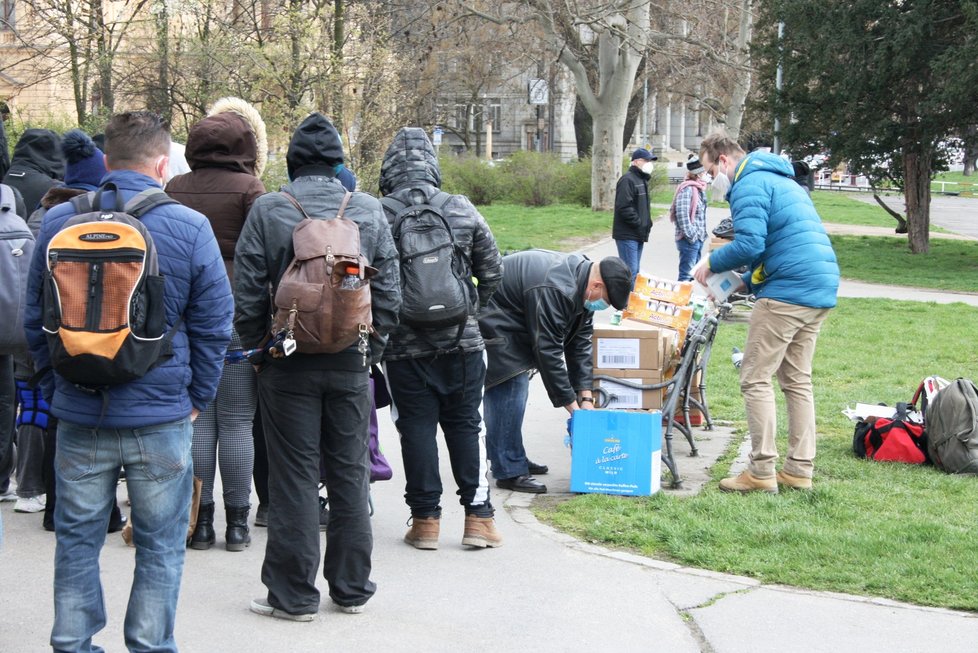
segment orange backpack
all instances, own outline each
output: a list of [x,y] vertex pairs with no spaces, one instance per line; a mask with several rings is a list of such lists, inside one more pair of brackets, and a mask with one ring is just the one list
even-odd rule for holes
[[[64,378],[82,388],[98,389],[128,382],[141,377],[172,354],[170,343],[179,326],[180,320],[167,332],[164,302],[164,278],[159,272],[157,253],[152,237],[139,218],[154,207],[177,202],[158,189],[147,189],[124,204],[116,186],[110,183],[98,191],[72,198],[75,213],[50,240],[46,251],[47,265],[43,288],[43,326],[51,356],[51,367]],[[102,193],[105,188],[115,190],[115,207],[102,209]]]

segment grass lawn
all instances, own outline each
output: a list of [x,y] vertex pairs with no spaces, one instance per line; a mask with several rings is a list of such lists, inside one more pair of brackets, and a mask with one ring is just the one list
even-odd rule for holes
[[[960,192],[962,196],[969,196],[973,197],[978,195],[978,174],[974,174],[970,176],[966,176],[961,172],[943,172],[936,175],[934,181],[931,185],[932,192],[941,192],[943,190],[949,192]],[[942,186],[940,181],[955,182],[954,184],[949,183]]]
[[541,248],[568,251],[576,249],[599,238],[611,235],[612,212],[595,212],[587,207],[563,204],[544,207],[529,207],[513,204],[493,204],[477,207],[489,224],[500,250],[504,253],[533,248]]
[[896,221],[880,207],[874,203],[869,203],[855,199],[839,192],[831,191],[814,191],[811,196],[813,203],[823,222],[840,224],[874,226],[892,228],[896,228]]
[[901,238],[862,236],[833,236],[831,238],[843,278],[876,283],[972,292],[978,292],[978,261],[975,242],[934,238],[930,240],[930,252],[924,256],[911,254],[906,241]]
[[[755,577],[765,582],[886,597],[919,604],[978,611],[978,478],[949,476],[931,467],[878,463],[856,459],[850,451],[854,425],[839,413],[847,404],[909,401],[919,381],[928,374],[974,377],[978,368],[978,309],[961,304],[941,305],[878,299],[841,299],[823,326],[813,367],[819,440],[815,489],[811,493],[786,491],[779,495],[730,495],[719,492],[714,482],[693,498],[678,498],[661,493],[648,499],[585,495],[537,511],[540,517],[586,540],[628,549],[687,565]],[[720,327],[708,375],[711,412],[745,429],[745,416],[734,369],[727,354],[733,346],[744,347],[745,324],[725,323]],[[786,420],[779,392],[780,452],[784,453]],[[714,467],[714,481],[727,475],[731,456]],[[681,470],[684,444],[677,442]]]

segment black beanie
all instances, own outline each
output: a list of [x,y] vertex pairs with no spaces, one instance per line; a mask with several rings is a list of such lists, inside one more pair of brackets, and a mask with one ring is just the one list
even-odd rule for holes
[[293,134],[286,156],[288,175],[291,180],[298,177],[319,174],[334,176],[334,166],[344,161],[342,142],[336,129],[326,117],[318,113],[311,113],[298,127]]

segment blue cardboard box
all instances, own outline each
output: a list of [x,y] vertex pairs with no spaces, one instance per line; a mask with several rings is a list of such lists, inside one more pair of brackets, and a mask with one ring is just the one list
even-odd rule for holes
[[571,492],[643,496],[654,494],[660,489],[661,465],[662,415],[660,411],[644,412],[633,412],[617,410],[579,410],[572,413],[572,440]]

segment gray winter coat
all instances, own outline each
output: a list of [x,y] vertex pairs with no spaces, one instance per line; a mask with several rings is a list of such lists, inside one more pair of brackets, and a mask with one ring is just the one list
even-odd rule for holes
[[[387,151],[381,168],[380,187],[385,196],[393,198],[405,204],[426,203],[439,193],[440,173],[434,149],[424,131],[419,128],[404,128],[399,131]],[[470,272],[478,281],[477,288],[480,308],[485,308],[502,277],[502,259],[491,230],[483,217],[467,198],[461,195],[453,195],[442,210],[455,238],[467,258]],[[422,331],[400,324],[393,333],[384,356],[385,360],[398,360],[427,357],[442,352],[459,349],[464,352],[482,351],[485,347],[475,315],[468,318],[459,340],[458,326]],[[388,222],[393,226],[396,213],[385,205]]]

